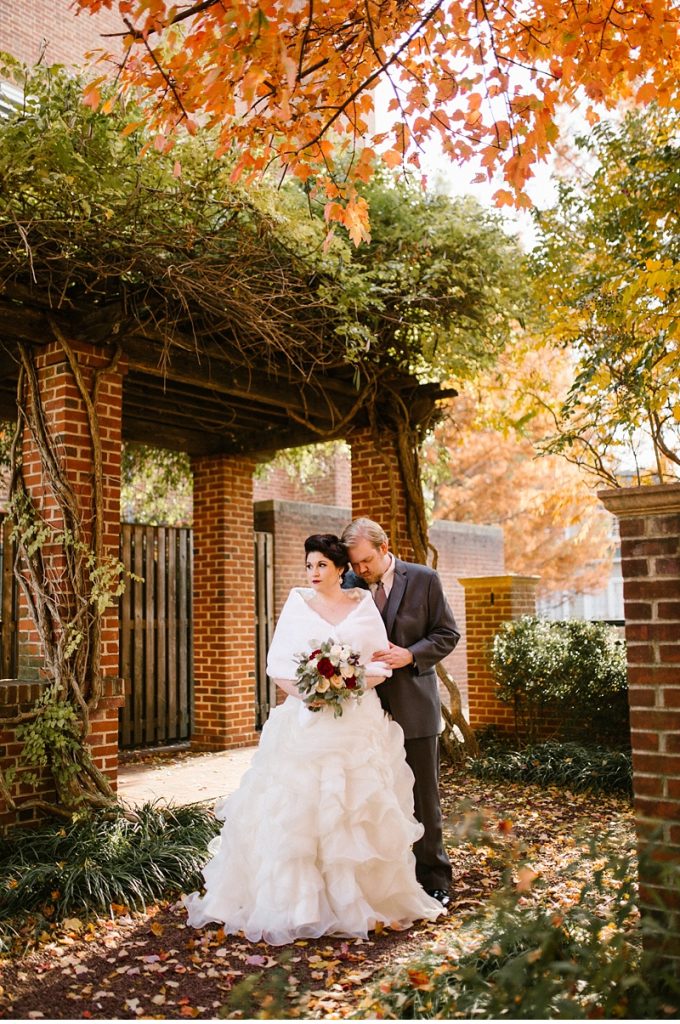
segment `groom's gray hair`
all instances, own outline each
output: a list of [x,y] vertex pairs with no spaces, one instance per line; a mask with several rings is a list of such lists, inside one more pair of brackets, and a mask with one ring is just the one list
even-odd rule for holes
[[360,517],[351,522],[344,530],[342,536],[343,543],[349,548],[360,539],[368,540],[376,549],[380,548],[382,544],[388,543],[388,538],[386,533],[382,527],[376,522],[366,517]]

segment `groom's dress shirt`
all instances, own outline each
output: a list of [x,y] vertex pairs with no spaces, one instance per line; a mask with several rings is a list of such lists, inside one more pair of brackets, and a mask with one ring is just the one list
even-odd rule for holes
[[[381,578],[386,597],[388,599],[393,585],[395,569],[395,559],[391,552],[389,553],[390,563],[388,568]],[[374,583],[369,586],[374,599],[378,583]]]

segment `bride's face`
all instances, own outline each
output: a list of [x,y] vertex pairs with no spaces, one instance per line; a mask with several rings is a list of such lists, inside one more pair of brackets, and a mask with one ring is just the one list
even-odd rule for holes
[[342,575],[342,571],[328,558],[320,552],[312,552],[307,556],[306,565],[306,574],[309,585],[318,593],[328,595],[338,590]]

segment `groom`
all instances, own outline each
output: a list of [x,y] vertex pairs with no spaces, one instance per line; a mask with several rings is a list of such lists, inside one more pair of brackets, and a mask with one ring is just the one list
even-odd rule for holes
[[403,729],[407,761],[415,777],[414,788],[415,816],[424,825],[424,835],[414,846],[417,879],[425,890],[446,906],[452,871],[443,843],[441,810],[439,795],[439,734],[441,727],[440,703],[435,665],[455,648],[460,635],[437,573],[426,566],[402,561],[389,552],[387,535],[379,524],[367,518],[358,518],[345,529],[342,539],[348,549],[353,572],[347,574],[343,586],[369,587],[385,622],[389,643],[388,651],[375,651],[372,659],[384,662],[393,669],[393,676],[377,687],[382,706]]

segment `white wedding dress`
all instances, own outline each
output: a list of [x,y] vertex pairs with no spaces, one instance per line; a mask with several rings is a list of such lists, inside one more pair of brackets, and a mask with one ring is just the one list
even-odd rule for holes
[[[380,922],[403,928],[420,919],[435,919],[444,912],[442,906],[422,889],[415,878],[415,859],[410,847],[424,831],[413,815],[413,775],[405,760],[402,728],[387,717],[373,688],[357,699],[345,702],[342,717],[334,717],[332,709],[310,712],[298,698],[290,696],[270,713],[253,760],[236,793],[216,805],[216,816],[225,822],[220,836],[211,843],[212,858],[204,869],[205,895],[194,893],[185,898],[189,924],[195,927],[219,921],[227,933],[244,933],[249,940],[279,945],[329,934],[364,938]],[[347,590],[357,604],[340,624],[334,626],[319,616],[308,603],[314,591],[295,587],[286,601],[270,648],[267,669],[272,678],[294,679],[298,654],[309,651],[330,637],[361,652],[361,663],[367,666],[373,651],[387,647],[385,627],[368,590]],[[390,671],[374,663],[370,672],[389,676]]]

